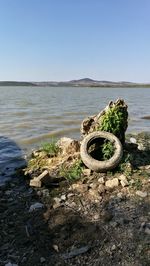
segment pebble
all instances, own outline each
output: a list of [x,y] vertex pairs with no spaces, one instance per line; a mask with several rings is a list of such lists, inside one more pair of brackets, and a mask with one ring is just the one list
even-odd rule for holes
[[137,140],[135,138],[131,137],[130,140],[131,143],[136,144],[137,142]]
[[93,217],[94,220],[99,220],[100,216],[99,214],[95,214]]
[[75,195],[72,193],[68,193],[67,197],[69,198]]
[[43,263],[47,260],[43,257],[41,257],[40,260],[41,263]]
[[33,204],[32,204],[29,209],[29,212],[32,212],[43,208],[44,206],[44,204],[37,202]]
[[93,196],[93,199],[98,200],[100,201],[102,198],[96,190],[91,188],[90,190],[89,188],[89,193],[92,198]]
[[100,184],[104,184],[105,182],[104,177],[100,177],[98,180],[98,181]]
[[112,251],[116,250],[116,245],[114,244],[111,248]]
[[83,173],[85,176],[90,176],[91,174],[91,170],[89,169],[85,169],[84,168]]
[[61,197],[61,200],[65,201],[66,199],[66,195],[64,193]]
[[119,184],[118,178],[114,178],[110,180],[107,180],[105,183],[105,185],[106,187],[111,188],[117,187]]
[[124,187],[129,185],[129,183],[125,175],[122,174],[119,178],[120,182],[123,188]]
[[61,198],[55,197],[54,200],[55,203],[53,205],[53,209],[59,208],[61,205]]
[[98,185],[97,183],[90,183],[89,186],[90,188],[95,189],[99,186]]
[[150,228],[146,227],[145,229],[145,233],[149,235],[150,235]]
[[102,184],[101,183],[98,187],[98,191],[101,195],[101,193],[105,192],[105,186]]
[[147,192],[139,191],[140,190],[136,191],[136,195],[142,197],[143,198],[147,197]]
[[61,202],[61,198],[56,197],[53,199],[57,205],[58,204]]

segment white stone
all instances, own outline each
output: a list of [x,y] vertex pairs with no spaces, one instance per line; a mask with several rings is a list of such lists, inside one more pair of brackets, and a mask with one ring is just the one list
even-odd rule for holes
[[140,190],[136,191],[136,195],[137,195],[143,198],[147,197],[147,192],[139,191]]
[[119,184],[118,178],[114,178],[110,180],[108,180],[105,182],[105,186],[108,188],[113,188],[118,186]]
[[64,193],[61,197],[61,200],[65,201],[66,199],[66,195]]
[[120,182],[123,188],[124,187],[129,185],[129,184],[127,179],[125,175],[121,175],[119,178]]
[[137,142],[137,140],[135,138],[131,137],[130,140],[131,143],[136,144]]
[[94,220],[99,220],[100,216],[99,214],[95,214],[93,217]]
[[59,251],[58,245],[55,245],[54,243],[53,247],[56,252],[60,252]]
[[104,184],[105,182],[104,177],[100,177],[98,180],[98,181],[100,184]]
[[90,176],[91,174],[91,170],[89,169],[85,169],[82,171],[85,176]]
[[29,212],[32,212],[43,208],[44,206],[45,205],[39,202],[37,202],[33,204],[30,206]]
[[57,205],[58,204],[61,202],[61,199],[57,197],[56,197],[53,199]]
[[138,150],[144,151],[145,149],[144,145],[141,143],[139,143],[138,146]]
[[116,245],[114,244],[111,248],[112,251],[116,250]]

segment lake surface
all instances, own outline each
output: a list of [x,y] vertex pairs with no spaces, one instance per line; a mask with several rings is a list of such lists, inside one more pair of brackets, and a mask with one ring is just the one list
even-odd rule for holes
[[80,138],[80,124],[85,117],[95,114],[102,110],[107,105],[110,100],[115,100],[118,98],[123,98],[128,105],[129,121],[128,132],[150,131],[150,120],[141,119],[141,117],[150,115],[150,88],[100,88],[64,87],[0,87],[0,180],[7,178],[13,168],[19,166],[23,161],[20,160],[20,156],[23,156],[32,149],[39,146],[43,142],[49,141],[52,138],[59,138],[65,136],[75,138]]

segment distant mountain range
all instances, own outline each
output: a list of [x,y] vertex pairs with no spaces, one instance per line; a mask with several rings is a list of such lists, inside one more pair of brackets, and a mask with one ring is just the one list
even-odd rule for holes
[[0,81],[0,86],[41,86],[62,87],[150,87],[150,83],[141,83],[127,82],[123,81],[121,82],[103,81],[94,80],[89,78],[85,78],[81,79],[68,81],[56,82],[52,81],[44,82],[27,82],[9,81]]

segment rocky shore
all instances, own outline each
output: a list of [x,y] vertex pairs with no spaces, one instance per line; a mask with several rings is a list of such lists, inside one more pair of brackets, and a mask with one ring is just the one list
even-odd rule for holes
[[0,188],[0,211],[1,215],[0,224],[0,265],[11,266],[24,265],[28,266],[43,265],[115,265],[130,266],[134,265],[141,266],[150,264],[150,204],[149,200],[150,194],[150,134],[143,133],[136,135],[130,135],[126,136],[125,152],[130,153],[130,158],[122,164],[122,167],[110,172],[104,173],[96,173],[84,168],[81,179],[73,180],[65,179],[61,177],[44,184],[39,187],[29,186],[30,182],[20,169],[10,181]]

